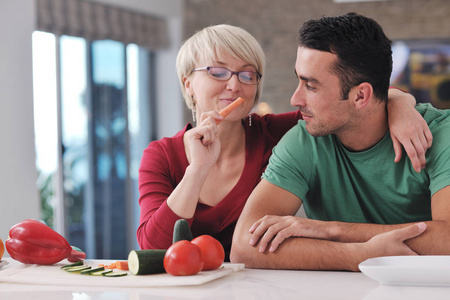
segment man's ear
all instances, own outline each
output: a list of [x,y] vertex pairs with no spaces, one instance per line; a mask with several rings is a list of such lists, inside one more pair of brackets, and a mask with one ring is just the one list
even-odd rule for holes
[[366,82],[364,82],[353,88],[355,89],[354,96],[354,103],[356,108],[362,108],[366,106],[369,103],[373,96],[373,89],[372,85]]

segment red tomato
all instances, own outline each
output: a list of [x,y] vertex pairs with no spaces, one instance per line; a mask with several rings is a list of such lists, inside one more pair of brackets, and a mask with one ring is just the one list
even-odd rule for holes
[[186,240],[180,240],[170,246],[165,255],[163,264],[166,271],[168,273],[175,276],[194,275],[201,271],[203,266],[203,262],[200,248],[196,245]]
[[225,252],[223,247],[221,243],[216,239],[209,235],[203,235],[196,238],[191,241],[194,244],[198,245],[201,251],[204,263],[202,270],[212,270],[216,269],[220,267],[224,261],[225,256]]

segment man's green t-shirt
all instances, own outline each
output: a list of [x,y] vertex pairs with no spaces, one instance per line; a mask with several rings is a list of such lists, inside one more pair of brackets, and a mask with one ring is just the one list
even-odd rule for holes
[[415,107],[426,121],[433,135],[433,145],[426,153],[427,167],[419,173],[415,172],[405,151],[400,162],[394,163],[395,154],[389,132],[378,143],[368,150],[357,152],[348,151],[334,135],[313,138],[305,129],[305,122],[301,121],[288,132],[274,149],[267,168],[263,175],[264,179],[298,196],[303,202],[306,214],[310,218],[320,220],[385,224],[395,224],[431,220],[431,195],[450,184],[450,110],[438,110],[427,104],[420,104]]

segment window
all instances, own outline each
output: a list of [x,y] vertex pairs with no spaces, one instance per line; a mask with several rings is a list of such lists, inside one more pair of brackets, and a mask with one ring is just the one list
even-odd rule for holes
[[138,168],[143,149],[149,144],[154,128],[150,112],[153,108],[149,98],[150,67],[153,57],[150,52],[134,44],[125,45],[120,42],[109,40],[88,41],[82,38],[64,35],[60,37],[47,33],[38,31],[33,34],[33,66],[37,167],[40,174],[38,183],[41,194],[43,212],[42,217],[46,223],[64,235],[71,245],[79,247],[87,253],[88,258],[125,259],[131,249],[137,249],[136,232],[139,216],[137,182]]
[[33,53],[33,86],[35,135],[36,153],[36,165],[38,172],[38,180],[37,185],[39,189],[42,209],[42,218],[49,226],[54,227],[54,211],[56,208],[56,190],[54,186],[54,181],[57,168],[57,148],[58,150],[57,141],[58,134],[57,125],[57,97],[56,78],[55,39],[54,35],[43,32],[35,32],[32,37]]
[[392,85],[402,88],[415,96],[417,102],[430,102],[434,106],[441,109],[450,109],[450,40],[431,40],[397,41],[393,43],[393,70],[391,78]]

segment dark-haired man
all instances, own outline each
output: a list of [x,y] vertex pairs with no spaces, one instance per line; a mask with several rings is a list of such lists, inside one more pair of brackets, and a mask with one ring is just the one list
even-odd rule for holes
[[[450,254],[450,111],[441,111],[425,104],[416,107],[427,122],[433,135],[433,145],[427,152],[427,165],[420,173],[413,169],[408,158],[404,157],[397,164],[391,161],[394,150],[389,138],[386,104],[392,65],[391,41],[386,37],[381,27],[374,20],[354,13],[336,17],[325,17],[305,23],[299,31],[299,44],[295,69],[299,82],[290,102],[302,112],[303,120],[286,134],[274,150],[262,180],[250,197],[239,220],[234,234],[231,258],[232,262],[244,262],[247,267],[260,268],[358,270],[358,264],[367,258],[390,255]],[[303,203],[308,219],[293,217]]]

